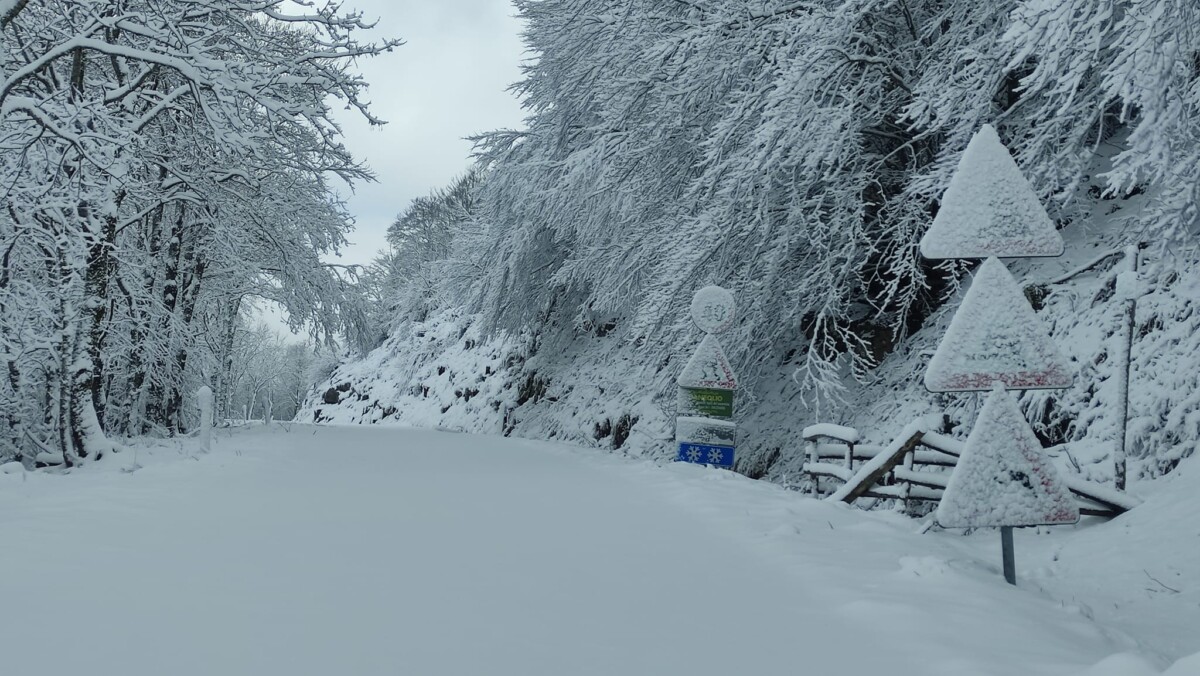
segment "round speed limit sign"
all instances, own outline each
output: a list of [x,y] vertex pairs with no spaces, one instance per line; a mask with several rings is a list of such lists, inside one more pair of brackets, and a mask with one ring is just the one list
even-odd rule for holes
[[732,326],[735,316],[735,306],[733,294],[729,291],[719,286],[711,285],[700,289],[696,292],[691,305],[691,316],[698,328],[707,333],[717,334],[723,332]]

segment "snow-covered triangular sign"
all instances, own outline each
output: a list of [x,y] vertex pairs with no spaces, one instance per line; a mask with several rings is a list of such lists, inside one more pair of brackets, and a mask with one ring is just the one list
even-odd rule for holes
[[1068,362],[1051,338],[1045,325],[1034,312],[1016,281],[997,258],[989,258],[980,267],[927,368],[924,379],[925,386],[930,392],[986,391],[999,382],[1012,389],[1059,389],[1069,387],[1074,379]]
[[716,337],[712,334],[707,334],[683,369],[677,381],[678,386],[689,388],[705,388],[733,390],[737,388],[737,380],[733,370]]
[[931,259],[963,258],[1060,256],[1064,251],[1064,243],[1034,191],[991,126],[985,124],[971,139],[943,196],[935,219],[921,241],[921,254]]
[[1000,384],[990,393],[966,442],[937,509],[936,522],[943,527],[952,528],[1051,525],[1076,523],[1079,518],[1078,508],[1058,470],[1044,453],[1039,442],[1018,408],[1013,397]]

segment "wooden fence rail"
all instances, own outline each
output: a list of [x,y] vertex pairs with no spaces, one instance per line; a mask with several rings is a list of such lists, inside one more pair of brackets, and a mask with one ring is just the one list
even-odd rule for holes
[[[851,428],[828,425],[817,425],[804,429],[805,462],[802,470],[816,495],[830,494],[825,499],[850,503],[860,498],[895,499],[906,501],[939,501],[949,479],[947,468],[953,468],[962,452],[963,442],[939,433],[927,431],[921,421],[913,421],[887,446],[859,444],[859,433]],[[1140,504],[1139,500],[1122,492],[1072,476],[1066,476],[1068,489],[1077,497],[1081,514],[1108,517],[1114,517]]]

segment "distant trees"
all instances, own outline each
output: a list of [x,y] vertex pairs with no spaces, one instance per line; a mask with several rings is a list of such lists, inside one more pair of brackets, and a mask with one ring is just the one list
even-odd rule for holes
[[366,27],[358,15],[308,3],[304,14],[289,14],[283,3],[236,0],[48,0],[35,3],[7,3],[0,19],[0,194],[0,342],[4,363],[0,402],[7,419],[0,441],[0,458],[57,453],[70,465],[113,449],[109,433],[178,432],[186,428],[184,400],[201,380],[214,381],[219,402],[230,382],[237,326],[248,299],[262,296],[282,303],[295,322],[357,338],[361,332],[362,305],[345,302],[354,280],[341,270],[322,264],[321,255],[342,245],[348,219],[326,183],[333,176],[357,181],[370,176],[341,145],[327,105],[331,96],[375,121],[360,99],[364,82],[345,67],[349,60],[391,48],[396,42],[360,43],[356,33]]
[[313,385],[321,375],[315,372],[318,354],[310,342],[285,342],[276,329],[260,322],[237,331],[233,349],[234,354],[233,365],[219,410],[218,420],[293,420]]
[[369,270],[364,288],[375,311],[372,325],[376,327],[376,338],[379,342],[399,321],[423,321],[433,311],[455,297],[452,284],[447,281],[451,274],[449,264],[455,239],[472,221],[478,211],[478,193],[483,175],[478,168],[472,168],[454,180],[448,187],[436,189],[426,196],[416,198],[397,217],[387,230],[388,250],[381,253]]

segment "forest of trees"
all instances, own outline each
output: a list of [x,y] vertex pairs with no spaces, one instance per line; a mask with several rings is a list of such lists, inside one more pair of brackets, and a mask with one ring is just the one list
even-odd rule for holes
[[[478,137],[478,164],[467,187],[460,183],[415,204],[393,225],[392,251],[377,265],[375,285],[393,302],[388,320],[425,317],[434,305],[477,312],[484,330],[525,329],[546,333],[614,326],[652,363],[668,356],[691,330],[682,310],[695,288],[714,282],[737,290],[742,319],[726,343],[749,381],[770,356],[770,347],[803,336],[805,349],[797,379],[809,398],[837,397],[847,376],[863,376],[956,288],[960,264],[929,265],[915,250],[968,139],[984,123],[994,124],[1060,227],[1075,218],[1099,146],[1118,144],[1111,170],[1100,179],[1110,197],[1149,191],[1155,199],[1127,226],[1131,239],[1177,240],[1195,235],[1200,205],[1200,4],[1170,0],[1003,0],[992,2],[929,0],[853,0],[822,2],[715,0],[517,0],[531,56],[515,89],[529,112],[526,130],[499,130]],[[453,195],[465,187],[472,195],[466,208]],[[432,262],[440,274],[423,274]]]
[[[233,400],[252,367],[245,360],[255,335],[247,320],[254,299],[268,299],[285,308],[294,327],[306,326],[324,341],[364,342],[365,313],[352,271],[322,262],[343,243],[351,222],[330,181],[368,180],[371,174],[346,151],[330,111],[334,105],[356,110],[376,123],[361,98],[365,84],[351,67],[352,60],[393,48],[398,42],[361,43],[362,17],[333,5],[239,0],[1,0],[0,7],[0,351],[4,361],[0,383],[0,461],[17,457],[30,464],[43,453],[71,465],[113,449],[120,435],[180,433],[196,419],[188,397],[204,382],[217,392],[218,416],[239,415],[256,404]],[[244,391],[267,391],[261,382]]]
[[[962,264],[929,265],[915,250],[968,138],[984,123],[993,123],[1060,227],[1077,219],[1087,200],[1145,193],[1148,204],[1125,224],[1131,241],[1182,242],[1195,235],[1200,211],[1200,5],[1178,0],[843,0],[794,2],[790,0],[515,0],[530,54],[515,90],[529,113],[525,128],[478,135],[476,164],[459,179],[408,206],[389,230],[390,249],[365,273],[327,263],[351,225],[333,185],[371,178],[343,146],[330,106],[349,108],[374,123],[352,62],[399,44],[361,42],[362,17],[332,4],[237,0],[0,0],[0,355],[0,460],[51,454],[69,465],[106,452],[121,435],[184,433],[194,415],[187,398],[201,382],[216,390],[219,417],[268,416],[282,394],[248,375],[239,355],[260,337],[249,317],[257,298],[275,302],[323,342],[370,348],[404,326],[444,311],[468,315],[483,334],[610,334],[638,347],[641,364],[667,363],[691,330],[682,310],[695,288],[714,282],[736,290],[741,315],[726,344],[748,387],[783,345],[800,345],[796,380],[807,401],[837,400],[850,378],[863,378],[956,289]],[[1112,164],[1100,177],[1090,175],[1102,144]]]

